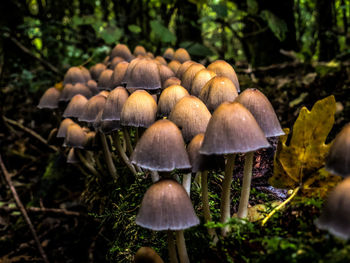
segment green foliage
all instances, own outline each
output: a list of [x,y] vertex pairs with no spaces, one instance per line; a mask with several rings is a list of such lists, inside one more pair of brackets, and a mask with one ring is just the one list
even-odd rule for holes
[[287,26],[284,20],[283,20],[279,18],[271,12],[267,10],[263,10],[260,14],[260,15],[267,23],[269,27],[276,37],[281,41],[282,41],[285,39],[287,31]]
[[167,43],[173,43],[176,41],[176,37],[169,29],[165,27],[161,21],[157,20],[153,20],[149,22],[152,30],[152,32],[155,36],[158,39],[162,42]]

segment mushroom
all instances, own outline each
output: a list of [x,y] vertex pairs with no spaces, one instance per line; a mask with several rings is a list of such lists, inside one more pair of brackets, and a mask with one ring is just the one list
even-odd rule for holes
[[164,85],[167,79],[172,78],[176,75],[174,73],[168,66],[162,64],[158,65],[160,77],[162,85],[163,90],[165,88]]
[[160,96],[158,104],[158,108],[157,112],[158,116],[168,116],[173,108],[179,100],[183,98],[184,97],[189,95],[188,91],[181,86],[179,85],[172,85],[163,90],[163,91]]
[[124,61],[122,62],[121,62],[115,67],[112,75],[111,76],[111,87],[112,89],[118,86],[122,85],[125,74],[129,65],[129,63],[125,61]]
[[63,89],[59,100],[62,101],[70,101],[75,95],[80,94],[86,97],[86,98],[90,98],[92,96],[92,92],[91,91],[88,87],[81,83],[77,83],[74,85],[70,84],[66,84]]
[[163,84],[163,89],[164,89],[172,85],[181,85],[181,80],[175,77],[171,77],[167,79]]
[[51,88],[47,89],[40,99],[39,103],[37,107],[40,109],[46,108],[50,109],[54,109],[58,108],[58,105],[59,99],[61,95],[61,91],[60,91],[52,86]]
[[346,177],[350,175],[350,122],[344,126],[340,132],[336,137],[333,142],[328,155],[326,159],[326,169],[330,172],[343,177]]
[[77,124],[75,123],[73,123],[69,125],[67,129],[66,135],[63,146],[68,147],[78,148],[83,149],[85,145],[86,141],[86,134],[82,128]]
[[73,117],[77,118],[82,115],[83,111],[88,100],[85,96],[78,94],[71,99],[71,100],[67,106],[63,114],[63,117]]
[[233,102],[238,95],[236,88],[233,83],[229,78],[216,76],[209,80],[201,90],[199,97],[205,104],[209,111],[213,112],[221,103],[226,102]]
[[182,86],[190,92],[192,84],[192,82],[195,76],[200,70],[205,69],[205,67],[201,64],[197,63],[193,63],[195,64],[190,65],[187,69],[182,75],[181,81],[182,85]]
[[167,66],[167,63],[165,59],[161,56],[156,56],[155,60],[161,64]]
[[90,123],[96,122],[95,121],[100,111],[103,109],[106,102],[106,97],[105,97],[101,95],[96,95],[91,98],[88,101],[85,105],[84,109],[82,113],[78,118],[79,121],[82,121]]
[[79,163],[79,160],[75,153],[75,152],[74,148],[71,148],[68,153],[67,158],[67,163],[69,163],[74,164]]
[[90,73],[92,77],[94,80],[98,80],[99,77],[102,72],[107,68],[106,65],[105,65],[101,63],[98,63],[96,64],[90,68]]
[[111,90],[112,82],[112,75],[114,71],[110,69],[105,69],[100,75],[98,79],[98,89],[101,90]]
[[114,70],[116,66],[120,63],[125,61],[126,62],[124,58],[120,57],[116,56],[118,57],[114,57],[111,62],[109,66],[110,69]]
[[180,129],[183,135],[185,142],[191,141],[194,136],[200,133],[204,133],[207,127],[211,115],[204,103],[196,97],[192,96],[185,96],[175,104],[170,114],[169,119],[175,123]]
[[176,60],[172,60],[172,61],[168,63],[168,66],[175,74],[181,65],[181,63]]
[[[247,153],[270,146],[266,139],[264,134],[253,116],[244,106],[237,102],[230,103],[224,102],[215,110],[206,130],[204,140],[199,153],[209,155],[215,154],[220,155],[227,154],[227,160],[224,179],[222,187],[221,204],[221,222],[226,223],[230,217],[230,190],[235,157],[235,153]],[[250,170],[245,168],[244,173],[241,200],[239,206],[243,208],[243,212],[239,213],[241,218],[246,216],[250,188],[251,174],[245,174]],[[228,227],[222,228],[222,235],[226,235],[228,231]],[[249,165],[246,161],[245,167]]]
[[213,72],[213,71],[205,69],[203,69],[196,73],[196,74],[192,82],[191,90],[191,94],[195,96],[199,96],[200,92],[206,83],[211,79],[217,75]]
[[135,46],[135,47],[133,52],[134,56],[143,55],[141,56],[146,56],[147,54],[147,53],[144,47],[140,45],[139,45]]
[[117,57],[122,57],[124,59],[129,62],[130,61],[133,59],[133,55],[131,53],[129,49],[126,45],[122,44],[117,44],[113,49],[111,52],[110,59],[114,59],[112,58],[119,56]]
[[83,66],[79,66],[80,69],[82,73],[85,80],[85,83],[89,81],[90,79],[91,81],[91,75],[89,70]]
[[137,251],[134,258],[134,263],[164,263],[164,262],[161,258],[156,252],[155,250],[149,247],[142,247],[137,250]]
[[316,226],[321,229],[327,230],[334,235],[345,240],[350,238],[350,178],[348,177],[338,184],[328,197],[325,207],[322,212],[321,216],[315,222]]
[[88,80],[86,80],[86,74],[84,77],[84,74],[80,68],[78,67],[71,67],[66,73],[64,77],[63,83],[64,85],[69,83],[75,85],[73,84],[80,83],[84,83]]
[[174,50],[173,48],[168,48],[164,51],[163,56],[164,58],[168,60],[172,60],[174,56],[175,51]]
[[58,138],[65,138],[67,133],[67,130],[69,125],[74,123],[75,122],[70,119],[71,118],[67,118],[63,120],[60,125],[56,136]]
[[189,54],[186,49],[182,48],[180,48],[175,51],[173,59],[179,61],[181,63],[183,63],[189,60],[191,60],[191,58]]
[[216,73],[217,76],[222,76],[227,77],[232,80],[232,81],[237,89],[238,92],[240,92],[240,87],[238,79],[235,71],[232,66],[228,63],[222,60],[218,60],[213,62],[206,68]]
[[98,93],[99,91],[97,86],[97,82],[94,80],[89,80],[86,84],[86,85],[90,90],[92,93],[92,95],[94,95]]
[[182,76],[189,67],[194,64],[200,64],[193,61],[187,61],[180,65],[180,66],[176,72],[176,77],[182,80]]

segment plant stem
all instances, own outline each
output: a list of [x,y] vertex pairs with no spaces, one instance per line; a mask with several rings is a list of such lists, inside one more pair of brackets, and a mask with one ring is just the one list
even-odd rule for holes
[[77,154],[80,160],[84,165],[93,175],[98,176],[99,176],[99,174],[95,168],[86,160],[82,153],[80,149],[76,149]]
[[101,139],[104,156],[106,161],[109,172],[112,177],[116,180],[118,179],[118,177],[116,169],[114,165],[111,153],[109,149],[106,137],[103,133],[100,133],[100,137]]
[[137,173],[134,166],[133,166],[128,157],[123,149],[123,148],[121,144],[120,138],[118,133],[113,133],[113,140],[116,148],[119,154],[124,162],[132,173],[136,176]]
[[188,263],[190,262],[188,256],[185,241],[184,235],[184,231],[182,230],[178,231],[176,231],[176,239],[179,256],[180,262],[183,263]]
[[190,198],[191,182],[191,173],[188,173],[183,175],[183,179],[182,184]]
[[253,164],[254,158],[254,152],[247,152],[245,156],[244,172],[243,177],[243,181],[242,185],[241,194],[238,211],[237,216],[239,218],[246,218],[248,213],[248,208],[250,192],[251,185],[252,171]]
[[294,198],[300,189],[300,187],[298,187],[294,189],[292,194],[291,194],[289,198],[288,198],[282,203],[275,208],[266,216],[262,222],[262,226],[264,226],[269,219],[278,211],[282,208]]
[[128,131],[126,127],[123,127],[123,132],[126,144],[127,150],[129,154],[130,157],[131,153],[132,155],[133,149],[130,136]]
[[177,257],[175,244],[173,235],[173,231],[169,230],[167,232],[168,251],[169,255],[170,263],[178,263],[178,261]]
[[[221,215],[220,222],[222,223],[226,223],[229,219],[231,215],[230,214],[230,196],[231,186],[233,174],[234,164],[236,155],[234,154],[229,154],[227,157],[227,161],[226,163],[224,179],[222,185],[221,203],[220,207]],[[222,236],[226,236],[227,232],[229,231],[228,226],[224,226],[226,227],[223,227],[221,232]]]
[[[211,217],[210,210],[208,194],[208,184],[207,180],[208,175],[208,171],[203,171],[201,174],[201,185],[202,195],[203,211],[205,222],[206,223],[211,221]],[[212,239],[216,240],[217,238],[216,232],[215,229],[211,228],[208,228],[208,233]]]

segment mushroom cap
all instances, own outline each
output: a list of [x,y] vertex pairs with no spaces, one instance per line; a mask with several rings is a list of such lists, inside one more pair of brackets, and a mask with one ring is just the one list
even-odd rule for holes
[[176,60],[172,60],[172,61],[168,63],[168,67],[175,73],[176,73],[181,65],[181,64],[180,62]]
[[124,58],[120,57],[114,57],[111,62],[109,66],[110,69],[114,70],[116,66],[120,63],[124,61],[126,62]]
[[152,52],[147,52],[147,57],[151,59],[154,59],[154,56]]
[[161,56],[156,56],[155,59],[156,62],[161,64],[167,66],[167,63],[165,59]]
[[168,48],[164,51],[163,56],[165,59],[172,60],[174,56],[175,52],[173,48]]
[[91,75],[89,70],[83,66],[79,66],[80,69],[84,77],[86,83],[87,82],[90,80],[91,80]]
[[159,116],[168,116],[175,105],[178,101],[184,97],[189,95],[188,91],[181,86],[179,85],[171,85],[163,90],[161,94],[159,99],[157,112]]
[[182,86],[188,90],[190,92],[192,84],[192,82],[195,76],[200,70],[205,69],[205,67],[201,64],[193,63],[195,64],[190,65],[187,70],[183,73],[181,80]]
[[[182,64],[181,64],[176,73],[176,77],[182,80],[182,76],[188,68],[192,65],[196,63],[196,62],[190,60],[188,61],[187,61]],[[197,64],[199,64],[198,62]]]
[[199,153],[199,151],[203,142],[204,138],[204,133],[200,133],[195,136],[187,146],[187,150],[192,168],[192,173],[196,173],[196,172],[214,169],[220,168],[224,167],[225,164],[224,159],[222,155],[204,155]]
[[61,138],[65,138],[66,136],[67,130],[69,125],[73,124],[75,122],[69,118],[67,118],[63,120],[60,124],[56,137]]
[[[128,80],[127,85],[127,89],[130,90],[144,89],[147,90],[156,90],[161,88],[161,81],[160,74],[157,63],[149,59],[140,59],[134,66],[130,74],[130,78]],[[129,66],[132,64],[131,62]]]
[[135,46],[133,53],[135,57],[136,56],[141,55],[146,56],[147,54],[146,50],[143,46],[139,45],[136,45],[138,46]]
[[36,106],[40,109],[46,108],[50,109],[53,109],[58,108],[58,105],[61,94],[61,91],[53,87],[47,89],[40,99],[39,104]]
[[175,77],[171,77],[169,78],[163,83],[163,87],[164,89],[172,85],[181,85],[181,80]]
[[80,161],[77,157],[75,153],[75,149],[73,148],[71,148],[68,153],[67,158],[67,163],[73,163],[71,164],[77,163],[81,162]]
[[68,101],[72,99],[75,95],[80,94],[86,97],[86,98],[90,98],[92,96],[92,92],[91,91],[88,87],[81,83],[77,83],[73,85],[69,83],[65,85],[63,89],[59,100],[62,101]]
[[149,247],[142,247],[138,249],[134,257],[134,263],[164,263],[164,262],[161,258],[156,252],[155,250]]
[[74,123],[68,126],[66,136],[64,142],[64,146],[67,147],[79,148],[83,149],[86,143],[86,134],[84,131],[78,124]]
[[209,111],[213,112],[221,103],[226,102],[233,102],[238,95],[238,93],[233,83],[229,78],[225,77],[216,76],[207,82],[200,92],[199,97],[205,104],[209,110]]
[[175,124],[168,120],[165,119],[159,120],[150,126],[141,137],[136,146],[131,156],[131,162],[145,169],[159,171],[171,171],[175,169],[186,169],[191,167],[189,161],[182,135],[180,131]]
[[250,111],[264,132],[266,137],[280,136],[285,134],[282,129],[280,125],[279,121],[273,108],[271,104],[267,98],[263,93],[256,89],[246,89],[234,100],[240,103]]
[[100,95],[106,98],[108,97],[110,92],[106,90],[102,90],[104,91],[100,91],[97,95]]
[[179,61],[180,63],[184,63],[186,61],[191,60],[191,58],[189,54],[186,49],[182,48],[180,48],[175,51],[173,59]]
[[83,112],[85,108],[85,106],[88,100],[85,96],[78,94],[71,99],[71,100],[67,106],[63,114],[63,117],[74,117],[78,118]]
[[235,71],[232,66],[228,63],[222,60],[217,60],[213,62],[206,68],[209,70],[211,70],[216,73],[217,76],[223,76],[227,77],[232,80],[232,81],[237,89],[238,92],[240,92],[240,87],[238,79]]
[[122,108],[121,119],[121,124],[125,126],[144,127],[148,127],[153,124],[156,118],[157,105],[154,99],[150,94],[143,90],[137,90],[129,96]]
[[99,91],[97,86],[97,82],[96,81],[91,79],[92,80],[89,80],[86,84],[87,88],[88,87],[92,93],[92,95],[94,95],[98,93]]
[[98,79],[98,86],[99,90],[110,90],[112,85],[112,75],[114,71],[110,69],[105,69],[100,75]]
[[172,121],[179,127],[183,135],[185,142],[191,141],[194,136],[200,133],[204,133],[207,127],[209,121],[211,117],[211,115],[204,103],[196,97],[191,96],[184,97],[176,103],[171,112],[169,118]]
[[190,199],[183,186],[178,183],[174,180],[168,179],[162,180],[155,183],[148,189],[143,198],[136,220],[136,224],[146,228],[159,231],[162,230],[183,230],[199,224],[199,220],[195,213]]
[[328,155],[326,159],[326,168],[329,172],[345,177],[350,175],[350,122],[344,126],[340,132],[336,137],[333,142]]
[[244,106],[237,102],[230,103],[224,102],[215,110],[209,122],[201,149],[199,153],[208,155],[215,154],[222,154],[243,153],[255,151],[262,148],[270,147],[263,132],[253,116]]
[[175,76],[174,72],[167,66],[162,64],[158,65],[160,77],[162,85],[163,89],[164,88],[164,84],[166,80]]
[[339,183],[331,193],[328,198],[324,209],[320,217],[315,222],[318,228],[322,229],[327,230],[334,235],[340,238],[344,239],[348,239],[350,236],[350,177],[344,179],[341,183]]
[[114,68],[114,69],[113,73],[111,77],[111,88],[118,87],[116,86],[122,85],[124,77],[126,73],[127,69],[129,65],[129,63],[125,61],[121,62]]
[[63,83],[64,85],[69,83],[75,85],[73,84],[80,83],[84,83],[88,80],[86,80],[86,75],[84,75],[83,71],[78,67],[73,67],[69,68],[64,77]]
[[90,122],[95,122],[96,118],[100,111],[102,111],[106,102],[106,97],[105,97],[101,95],[96,95],[91,98],[88,101],[85,105],[82,115],[78,118],[79,121]]
[[90,68],[90,73],[92,77],[94,80],[98,80],[99,77],[102,72],[107,68],[105,64],[101,63],[98,63],[96,64]]
[[117,44],[113,49],[111,52],[110,59],[114,59],[113,58],[118,56],[123,58],[127,61],[131,61],[133,59],[133,55],[131,53],[129,49],[126,45],[122,44]]
[[117,87],[110,92],[105,103],[102,116],[102,121],[106,121],[107,120],[111,121],[113,120],[117,120],[119,121],[121,117],[122,108],[129,96],[128,93],[125,88],[121,87]]
[[190,90],[192,95],[197,96],[199,96],[200,92],[206,83],[214,77],[217,75],[213,72],[213,71],[205,69],[201,69],[203,70],[198,71],[192,81],[192,85]]

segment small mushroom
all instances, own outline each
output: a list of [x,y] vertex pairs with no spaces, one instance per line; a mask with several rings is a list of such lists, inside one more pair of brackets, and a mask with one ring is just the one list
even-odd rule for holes
[[187,61],[180,65],[180,66],[176,72],[176,77],[182,80],[182,76],[189,67],[194,64],[200,64],[193,61]]
[[140,45],[136,45],[138,46],[135,46],[133,53],[136,57],[140,55],[145,56],[147,55],[146,49],[142,46]]
[[116,56],[118,57],[114,57],[111,62],[109,66],[110,69],[114,70],[117,65],[122,62],[126,62],[124,58],[120,57]]
[[117,44],[113,49],[111,52],[110,59],[114,59],[112,58],[119,56],[117,57],[122,57],[124,59],[129,62],[130,61],[133,59],[133,55],[131,53],[129,49],[126,45],[122,44]]
[[61,95],[61,92],[57,89],[53,87],[49,88],[49,90],[48,88],[42,96],[37,107],[40,109],[46,108],[50,109],[54,109],[58,108],[59,99]]
[[195,76],[200,70],[205,69],[205,68],[203,65],[198,63],[193,63],[195,64],[190,65],[186,71],[182,74],[182,76],[181,80],[182,86],[190,92],[191,90],[192,82]]
[[199,96],[200,92],[206,83],[214,77],[217,75],[212,71],[205,69],[203,69],[196,73],[196,74],[192,82],[191,93],[191,94],[195,96]]
[[82,71],[79,67],[71,67],[66,73],[64,77],[63,83],[64,85],[69,83],[75,85],[73,84],[80,83],[84,83],[87,81],[86,78],[86,77]]
[[83,111],[88,100],[85,96],[78,94],[77,93],[71,100],[67,106],[63,114],[63,117],[67,118],[68,117],[73,117],[77,118],[82,115]]
[[79,94],[85,96],[86,98],[90,98],[92,96],[92,92],[91,91],[88,87],[81,83],[77,83],[74,85],[70,84],[66,84],[63,89],[59,100],[62,101],[70,101],[75,95]]
[[181,85],[181,80],[177,79],[179,78],[173,77],[171,77],[167,79],[163,84],[163,89],[164,89],[172,85]]
[[167,63],[165,59],[161,56],[156,56],[155,60],[161,64],[167,66]]
[[63,120],[60,124],[56,137],[59,138],[65,138],[66,136],[67,130],[69,125],[74,123],[74,121],[69,118],[67,118]]
[[222,60],[218,60],[213,62],[206,68],[216,73],[217,76],[223,76],[228,78],[231,79],[237,89],[238,92],[240,92],[240,87],[238,79],[235,71],[232,66],[228,63]]
[[159,99],[158,106],[157,114],[160,116],[168,116],[173,108],[176,104],[178,101],[184,97],[189,95],[188,91],[181,86],[177,85],[172,85],[163,90],[161,94]]
[[156,252],[155,250],[149,247],[142,247],[137,250],[137,251],[134,258],[134,263],[164,263],[164,262],[161,258]]
[[66,136],[64,142],[64,146],[66,147],[70,147],[83,149],[86,143],[86,134],[84,131],[78,124],[74,123],[68,126]]
[[122,85],[124,77],[126,73],[127,69],[129,65],[129,63],[125,61],[124,61],[120,63],[114,68],[113,74],[111,76],[111,87],[112,89],[118,86]]
[[103,110],[106,100],[106,99],[104,96],[100,95],[96,95],[91,98],[88,101],[85,105],[82,115],[77,118],[79,119],[77,120],[86,122],[91,123],[95,122],[96,118],[101,110]]
[[168,48],[164,51],[163,56],[164,58],[168,60],[172,60],[174,56],[175,51],[174,50],[173,48]]
[[168,63],[168,66],[175,74],[181,65],[181,63],[176,60],[172,60],[172,61]]
[[129,96],[125,88],[121,87],[117,87],[110,92],[107,98],[105,105],[104,105],[102,117],[102,121],[112,121],[116,120],[120,122],[122,109],[125,103]]
[[105,69],[100,75],[98,79],[98,89],[101,90],[111,90],[112,84],[112,75],[114,71],[110,69]]
[[189,54],[186,49],[182,48],[180,48],[175,51],[173,59],[179,61],[181,63],[183,63],[189,60],[191,60],[191,58]]
[[96,64],[90,68],[90,73],[92,77],[95,81],[98,80],[99,77],[102,72],[107,68],[106,65],[105,65],[101,63],[98,63]]

